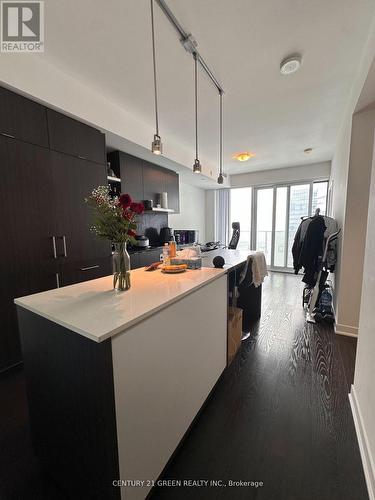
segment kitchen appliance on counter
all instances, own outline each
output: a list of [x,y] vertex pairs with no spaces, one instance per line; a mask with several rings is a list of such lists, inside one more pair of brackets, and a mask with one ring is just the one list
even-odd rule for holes
[[177,244],[191,244],[198,243],[199,239],[199,231],[195,230],[174,230],[174,234],[175,238]]
[[136,244],[137,247],[144,248],[148,248],[149,246],[149,239],[144,235],[136,235],[135,238],[137,243]]
[[153,206],[153,200],[143,200],[142,202],[144,206],[144,209],[147,210],[152,210]]
[[169,227],[162,227],[160,230],[160,242],[163,244],[168,243],[171,241],[172,237],[172,229]]

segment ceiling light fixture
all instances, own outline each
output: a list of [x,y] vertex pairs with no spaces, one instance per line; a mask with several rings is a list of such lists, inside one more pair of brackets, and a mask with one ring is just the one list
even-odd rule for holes
[[235,159],[238,161],[243,162],[247,161],[252,158],[256,156],[255,153],[249,152],[241,152],[233,155],[233,159]]
[[311,147],[309,148],[304,149],[304,153],[306,154],[310,154],[313,150]]
[[155,110],[156,133],[154,134],[154,138],[151,145],[151,150],[153,154],[161,155],[163,148],[160,135],[159,134],[158,104],[157,87],[156,62],[155,36],[154,23],[154,13],[153,4],[154,0],[150,0],[151,12],[151,20],[152,40],[153,62],[153,70],[154,88]]
[[219,141],[219,173],[218,178],[217,180],[218,184],[223,184],[224,180],[223,171],[223,92],[219,90],[219,136],[220,134]]
[[289,56],[282,61],[280,65],[280,73],[285,76],[285,75],[289,75],[294,73],[300,69],[302,61],[302,57],[300,55],[296,54],[296,55]]
[[194,67],[195,89],[195,151],[195,160],[193,166],[193,172],[197,174],[201,173],[202,171],[201,163],[200,163],[198,155],[198,83],[197,60],[197,54],[195,53],[193,54],[194,60]]

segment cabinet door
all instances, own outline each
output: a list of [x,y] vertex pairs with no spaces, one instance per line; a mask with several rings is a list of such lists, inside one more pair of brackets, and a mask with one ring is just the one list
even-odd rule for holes
[[97,186],[106,184],[106,167],[102,165],[56,152],[51,152],[51,166],[53,175],[56,218],[57,251],[62,264],[68,266],[78,262],[81,267],[85,267],[84,262],[110,256],[110,243],[99,239],[89,230],[92,223],[92,213],[84,200]]
[[176,173],[168,170],[165,174],[165,190],[168,194],[168,208],[172,209],[178,213],[179,211],[179,175]]
[[56,262],[54,258],[52,242],[53,228],[53,220],[51,216],[53,209],[51,173],[49,167],[49,151],[44,148],[0,136],[0,159],[1,171],[0,194],[0,205],[2,237],[0,241],[1,269],[0,292],[0,315],[1,319],[0,340],[0,370],[21,360],[16,314],[13,298],[51,289],[56,286]]
[[48,136],[47,127],[46,108],[39,104],[4,88],[0,86],[0,133],[13,137],[32,144],[48,147]]
[[66,286],[81,282],[88,281],[112,274],[111,256],[85,259],[81,261],[65,262],[60,266],[59,275],[59,286]]
[[127,193],[136,201],[140,201],[144,199],[143,194],[143,173],[142,169],[143,165],[143,161],[141,159],[119,152],[120,167],[121,181],[121,189],[122,193]]
[[140,267],[143,267],[151,265],[151,264],[159,261],[160,259],[160,255],[163,251],[160,249],[156,249],[154,250],[147,251],[139,253],[140,257]]
[[53,110],[47,109],[48,126],[51,149],[84,159],[103,164],[103,166],[106,162],[105,151],[105,140],[104,135],[96,129],[64,115]]
[[151,163],[144,162],[143,167],[143,177],[144,195],[144,199],[149,199],[153,200],[155,206],[158,201],[158,194],[166,191],[165,186],[165,178],[163,169],[159,168]]
[[138,253],[131,253],[130,256],[131,269],[136,269],[140,267],[140,254]]

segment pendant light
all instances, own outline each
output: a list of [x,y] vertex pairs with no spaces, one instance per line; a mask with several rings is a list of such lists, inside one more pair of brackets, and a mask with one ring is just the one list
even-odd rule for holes
[[195,83],[195,150],[196,148],[195,160],[193,166],[193,172],[197,174],[200,174],[202,170],[201,164],[199,160],[198,153],[198,84],[197,77],[198,79],[197,70],[197,54],[195,53],[193,54],[194,60]]
[[156,64],[155,34],[154,25],[154,13],[153,4],[154,0],[150,0],[151,10],[151,19],[152,39],[153,61],[153,70],[154,88],[155,110],[156,133],[154,134],[154,138],[151,145],[151,150],[153,154],[161,155],[163,147],[159,133],[158,107],[157,85]]
[[219,136],[220,134],[219,141],[219,175],[217,180],[218,184],[223,184],[224,180],[223,171],[223,92],[219,90]]

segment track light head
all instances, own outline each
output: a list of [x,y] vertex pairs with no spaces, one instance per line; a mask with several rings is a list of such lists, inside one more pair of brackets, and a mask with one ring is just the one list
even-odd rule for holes
[[202,169],[201,164],[198,158],[196,158],[193,165],[193,173],[194,173],[198,174],[202,172]]
[[152,153],[159,155],[161,156],[163,147],[160,136],[156,134],[154,135],[154,139],[151,145],[151,149]]

